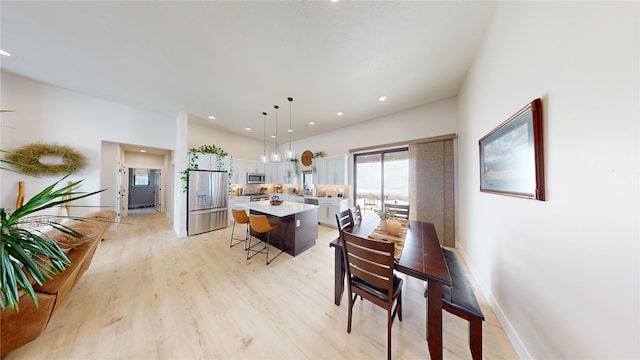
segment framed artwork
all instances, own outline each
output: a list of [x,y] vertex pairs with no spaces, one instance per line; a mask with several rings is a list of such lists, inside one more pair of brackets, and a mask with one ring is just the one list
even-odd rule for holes
[[542,120],[542,108],[540,99],[535,99],[496,128],[479,140],[480,168],[480,191],[485,192],[533,199],[545,201],[544,179]]

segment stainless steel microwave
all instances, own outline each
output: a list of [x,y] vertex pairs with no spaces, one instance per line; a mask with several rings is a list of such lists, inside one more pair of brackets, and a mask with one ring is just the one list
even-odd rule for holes
[[247,179],[246,183],[249,184],[264,184],[265,182],[265,178],[266,178],[264,173],[247,173]]

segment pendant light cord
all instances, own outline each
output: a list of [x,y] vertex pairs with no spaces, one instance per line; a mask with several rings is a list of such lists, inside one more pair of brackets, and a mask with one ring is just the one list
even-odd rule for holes
[[266,156],[266,119],[267,113],[265,112],[261,113],[263,114],[263,155]]
[[290,106],[290,124],[288,132],[289,132],[289,151],[291,151],[291,138],[292,128],[291,115],[291,111],[293,98],[291,97],[288,98],[288,99]]
[[276,108],[275,114],[276,112],[275,118],[276,122],[275,131],[275,152],[277,152],[278,146],[277,135],[278,117],[277,115],[279,107],[278,105],[274,105],[275,110]]

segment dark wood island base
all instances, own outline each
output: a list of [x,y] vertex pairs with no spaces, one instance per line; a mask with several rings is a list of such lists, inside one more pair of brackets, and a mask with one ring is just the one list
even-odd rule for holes
[[[281,217],[263,213],[259,211],[251,209],[250,214],[266,215],[270,223],[277,223],[282,225],[278,228],[271,231],[270,238],[270,243],[274,246],[293,256],[298,255],[315,245],[318,237],[318,230],[317,226],[318,220],[318,209],[313,209]],[[256,233],[251,229],[251,235],[262,240],[266,239],[265,234]]]
[[[250,214],[259,215],[266,215],[269,222],[282,225],[270,232],[270,244],[284,251],[293,256],[296,256],[315,245],[318,235],[318,206],[316,205],[291,202],[286,201],[276,205],[271,204],[270,201],[252,202],[239,204],[236,206],[249,210]],[[252,230],[251,235],[262,240],[265,239],[266,234],[258,234]]]

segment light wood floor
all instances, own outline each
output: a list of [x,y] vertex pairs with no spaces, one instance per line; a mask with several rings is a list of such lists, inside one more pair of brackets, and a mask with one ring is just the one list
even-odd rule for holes
[[[317,245],[297,257],[283,254],[266,267],[263,254],[247,261],[242,244],[229,249],[230,228],[181,239],[174,235],[170,222],[162,213],[129,216],[123,220],[128,223],[107,234],[96,253],[91,266],[52,319],[43,336],[5,356],[3,360],[26,359],[381,359],[386,356],[386,315],[382,309],[368,302],[358,301],[355,306],[352,333],[347,335],[347,305],[346,294],[340,307],[333,304],[333,250],[328,244],[338,235],[336,230],[321,226]],[[425,334],[425,303],[422,281],[404,276],[403,322],[395,321],[393,327],[392,354],[395,359],[429,359]],[[484,359],[517,359],[516,354],[495,316],[480,292],[475,290],[486,317],[484,324]],[[466,321],[444,312],[444,359],[470,359]]]

